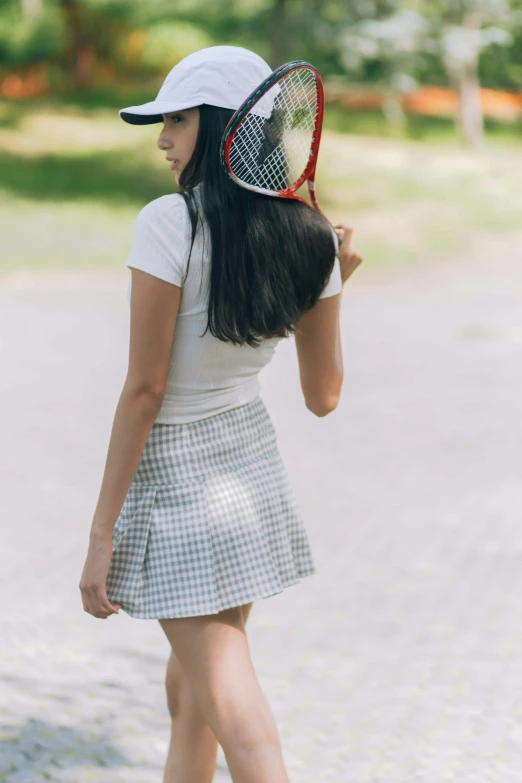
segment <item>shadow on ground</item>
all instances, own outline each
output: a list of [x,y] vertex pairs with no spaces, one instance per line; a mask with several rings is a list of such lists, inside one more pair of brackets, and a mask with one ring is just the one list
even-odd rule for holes
[[94,731],[81,728],[63,725],[29,717],[22,726],[11,724],[0,724],[0,747],[2,748],[0,766],[0,780],[4,780],[7,775],[26,771],[31,773],[38,772],[40,766],[44,769],[54,766],[58,768],[92,766],[104,767],[125,766],[130,761],[108,741]]

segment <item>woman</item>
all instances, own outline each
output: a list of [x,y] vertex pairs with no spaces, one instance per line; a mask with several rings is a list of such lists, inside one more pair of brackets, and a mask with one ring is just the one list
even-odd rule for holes
[[131,271],[129,368],[115,415],[100,494],[93,518],[88,551],[80,585],[84,610],[103,620],[121,608],[133,617],[158,620],[172,648],[166,675],[167,700],[172,720],[171,741],[163,783],[211,783],[220,742],[235,783],[282,783],[287,780],[276,724],[253,668],[244,626],[254,600],[278,593],[316,571],[307,536],[278,448],[273,424],[259,394],[258,372],[270,361],[278,341],[295,333],[305,405],[319,417],[336,409],[343,377],[339,324],[342,285],[363,259],[351,245],[351,228],[336,226],[342,239],[337,258],[333,230],[324,216],[304,203],[257,194],[237,186],[220,167],[219,144],[227,119],[271,70],[255,53],[238,47],[210,47],[184,59],[170,71],[155,101],[119,111],[129,124],[164,123],[157,144],[170,163],[181,192],[154,199],[137,216],[128,264]]

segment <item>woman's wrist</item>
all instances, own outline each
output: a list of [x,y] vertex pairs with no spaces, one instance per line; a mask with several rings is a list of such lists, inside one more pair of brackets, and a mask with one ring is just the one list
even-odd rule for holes
[[112,539],[113,526],[111,526],[107,523],[93,521],[91,528],[90,535],[90,541],[95,544],[99,542],[104,542],[108,539]]

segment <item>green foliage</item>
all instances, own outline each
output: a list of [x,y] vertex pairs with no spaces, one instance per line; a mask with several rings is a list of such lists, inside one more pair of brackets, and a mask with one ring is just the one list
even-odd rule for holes
[[[335,104],[329,104],[325,113],[324,128],[345,135],[367,136],[386,139],[392,136],[390,126],[381,112],[376,110],[358,111],[351,111]],[[453,118],[445,116],[440,117],[412,114],[406,116],[402,136],[404,140],[423,142],[430,145],[442,145],[455,144],[457,138]],[[520,147],[522,140],[522,119],[512,124],[486,117],[485,122],[486,139],[489,147]]]
[[0,9],[0,65],[17,66],[23,66],[54,59],[58,56],[65,44],[66,40],[65,29],[62,17],[57,7],[49,3],[39,18],[25,19],[21,14],[19,5],[9,2]]
[[508,47],[493,44],[481,58],[479,68],[481,84],[485,87],[492,88],[503,88],[508,90],[519,91],[522,85],[522,31],[513,36],[512,44]]
[[399,9],[393,14],[378,20],[364,20],[349,27],[341,40],[341,60],[349,71],[355,71],[359,76],[364,62],[368,60],[379,61],[383,67],[383,80],[386,85],[400,92],[406,92],[418,85],[412,74],[417,70],[421,53],[428,48],[428,24],[422,14],[409,9]]
[[[148,201],[175,190],[175,181],[156,147],[157,128],[126,126],[114,111],[47,107],[0,102],[0,115],[5,121],[0,133],[2,184],[0,191],[0,232],[2,236],[2,270],[25,268],[122,268],[129,246],[133,223],[140,208]],[[324,141],[319,158],[318,199],[330,220],[347,219],[355,221],[359,245],[369,264],[428,260],[433,253],[461,250],[475,237],[519,229],[520,220],[518,196],[522,167],[518,150],[494,145],[478,156],[458,148],[451,122],[417,117],[409,131],[435,144],[385,139],[388,129],[381,116],[339,110],[336,119],[343,134],[329,132],[333,121],[332,110],[327,108]]]
[[212,45],[212,40],[203,30],[188,22],[171,22],[157,23],[147,29],[147,38],[141,54],[142,61],[145,66],[153,68],[170,70],[174,64],[189,54],[200,49]]
[[133,3],[126,0],[82,0],[82,5],[87,10],[103,16],[106,18],[120,18],[127,19],[132,12],[132,7]]
[[[221,0],[215,3],[198,0],[76,0],[82,30],[98,61],[104,61],[114,67],[120,81],[150,74],[160,75],[178,59],[197,49],[214,44],[234,44],[254,49],[274,67],[282,60],[305,59],[314,63],[325,78],[343,74],[362,82],[396,84],[401,88],[416,82],[444,84],[448,79],[445,50],[463,51],[464,40],[460,28],[464,13],[474,10],[482,17],[480,76],[484,86],[519,90],[522,84],[522,0],[349,0]],[[45,62],[66,74],[71,62],[65,55],[75,45],[59,0],[42,0],[43,13],[39,16],[23,16],[21,0],[0,0],[0,68],[11,69]],[[126,57],[132,32],[142,36],[140,45],[133,44],[132,57]],[[420,42],[422,19],[429,25],[430,33]]]

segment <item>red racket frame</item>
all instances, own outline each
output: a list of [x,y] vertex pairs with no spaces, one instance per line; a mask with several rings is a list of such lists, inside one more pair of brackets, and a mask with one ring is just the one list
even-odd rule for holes
[[[239,185],[251,190],[283,198],[291,198],[308,204],[304,198],[294,193],[306,180],[311,203],[316,210],[320,210],[315,194],[315,177],[324,113],[324,87],[319,73],[315,67],[306,61],[292,61],[281,66],[277,69],[259,85],[236,111],[226,126],[222,140],[221,149],[222,162],[228,175]],[[280,191],[269,191],[249,185],[237,179],[232,171],[230,164],[230,150],[235,134],[252,108],[265,95],[268,90],[284,78],[287,74],[300,69],[309,70],[314,76],[317,88],[318,105],[314,121],[314,128],[308,162],[303,172],[297,181],[287,189]]]

